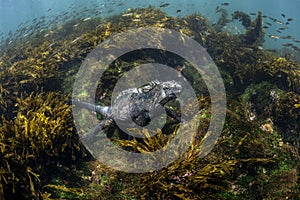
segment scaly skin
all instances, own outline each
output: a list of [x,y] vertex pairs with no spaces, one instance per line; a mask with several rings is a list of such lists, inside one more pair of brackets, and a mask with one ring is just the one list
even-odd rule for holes
[[[103,125],[109,121],[110,123],[117,119],[126,123],[134,121],[138,126],[145,126],[149,124],[152,118],[156,117],[157,110],[171,100],[176,99],[178,94],[182,91],[181,85],[175,81],[169,81],[161,82],[156,80],[148,83],[140,87],[136,88],[130,88],[119,93],[119,94],[115,99],[113,103],[113,107],[95,105],[85,102],[78,100],[72,100],[72,103],[77,106],[96,112],[107,117],[107,118],[94,128],[92,135],[96,134],[99,130],[103,129]],[[167,115],[175,119],[180,122],[180,118],[176,115],[175,111],[171,110],[170,108],[164,107],[166,111]],[[152,111],[152,117],[150,111]]]

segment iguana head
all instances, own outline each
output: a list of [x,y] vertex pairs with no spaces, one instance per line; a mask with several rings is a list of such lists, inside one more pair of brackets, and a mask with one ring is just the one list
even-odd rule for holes
[[144,99],[150,99],[150,98],[154,99],[156,103],[158,103],[163,100],[165,99],[166,102],[172,99],[176,99],[177,95],[179,95],[180,94],[182,90],[182,86],[176,81],[173,80],[169,81],[161,81],[155,80],[148,83],[137,88],[137,93],[133,95],[135,95],[144,97]]
[[161,86],[165,92],[167,96],[168,95],[176,95],[180,94],[182,90],[182,86],[177,82],[173,80],[171,81],[161,82]]
[[161,82],[160,85],[161,90],[159,94],[161,95],[157,98],[160,100],[159,104],[162,105],[166,104],[169,101],[177,98],[177,97],[182,91],[182,86],[177,82],[173,80],[171,81],[169,81]]
[[138,88],[137,89],[138,93],[131,94],[131,100],[130,104],[131,112],[130,110],[131,118],[138,124],[144,126],[151,122],[149,112],[163,106],[168,102],[177,98],[177,96],[182,92],[182,86],[177,82],[173,80],[171,81],[160,81],[156,80],[148,83]]
[[177,82],[173,80],[171,81],[166,81],[162,82],[162,81],[155,80],[137,88],[139,93],[153,93],[154,91],[159,94],[167,96],[170,95],[176,95],[180,94],[182,90],[182,86]]

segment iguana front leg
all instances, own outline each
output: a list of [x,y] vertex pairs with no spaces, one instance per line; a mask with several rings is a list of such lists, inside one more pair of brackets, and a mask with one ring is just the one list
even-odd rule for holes
[[164,107],[166,111],[167,115],[174,119],[179,123],[180,122],[182,122],[181,117],[177,115],[177,113],[173,110],[169,109],[171,108]]
[[172,100],[175,100],[177,98],[175,94],[170,94],[159,102],[159,105],[163,106],[168,116],[169,116],[174,119],[178,122],[181,122],[182,121],[175,111],[170,109],[170,108],[165,107],[165,104]]

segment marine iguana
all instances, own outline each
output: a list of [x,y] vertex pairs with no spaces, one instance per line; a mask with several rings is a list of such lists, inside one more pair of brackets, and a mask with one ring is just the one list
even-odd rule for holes
[[182,90],[182,86],[177,82],[173,80],[171,81],[166,81],[162,82],[157,80],[154,80],[140,87],[136,88],[130,88],[120,92],[116,97],[113,102],[112,107],[108,106],[103,106],[90,104],[90,103],[75,99],[72,100],[72,104],[95,112],[105,116],[106,118],[103,120],[95,127],[90,136],[94,135],[106,126],[107,122],[111,123],[116,120],[123,122],[127,124],[132,121],[140,126],[145,126],[149,124],[151,120],[159,115],[159,108],[163,107],[165,110],[167,115],[174,119],[178,122],[182,122],[180,118],[175,111],[167,107],[164,107],[166,103],[172,100],[175,100]]

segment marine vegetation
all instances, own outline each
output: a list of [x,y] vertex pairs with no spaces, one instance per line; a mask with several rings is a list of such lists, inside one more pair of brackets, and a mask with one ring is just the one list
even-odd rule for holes
[[252,23],[251,18],[249,15],[241,11],[236,11],[232,14],[232,18],[233,20],[238,19],[240,22],[241,20],[242,25],[247,29],[251,24]]
[[[83,18],[73,17],[59,26],[51,26],[10,42],[2,43],[0,55],[0,112],[2,116],[0,124],[0,199],[166,199],[300,199],[299,169],[300,131],[300,64],[285,57],[264,49],[263,44],[265,34],[262,26],[264,19],[260,11],[253,20],[245,13],[237,10],[229,20],[227,11],[223,7],[217,11],[222,14],[216,24],[211,23],[205,16],[198,14],[182,17],[169,16],[160,9],[150,8],[130,9],[125,12],[105,18],[96,17]],[[210,107],[211,103],[206,86],[187,61],[167,51],[150,49],[130,52],[116,59],[104,73],[98,84],[95,102],[102,105],[109,105],[113,89],[119,79],[130,69],[145,63],[160,63],[170,66],[187,79],[197,93],[197,99],[186,105],[181,112],[191,112],[196,104],[200,107],[200,124],[195,139],[183,156],[163,169],[141,174],[129,174],[111,169],[95,160],[80,142],[81,130],[76,130],[71,112],[72,108],[67,102],[71,95],[73,83],[77,72],[83,60],[96,46],[113,34],[128,30],[134,27],[155,27],[172,29],[191,37],[205,48],[216,64],[223,78],[227,94],[227,112],[225,124],[221,134],[212,152],[202,159],[198,155],[210,122],[211,112]],[[149,130],[132,130],[138,134],[149,135],[145,138],[124,138],[124,133],[113,125],[106,130],[107,136],[116,146],[137,153],[145,153],[154,151],[169,143],[175,136],[179,124],[171,121],[152,138]],[[245,31],[240,34],[232,34],[223,27],[234,21],[245,27]],[[84,90],[81,95],[83,100],[90,98]],[[170,105],[174,107],[174,112],[179,112],[176,106]]]
[[2,123],[0,128],[1,138],[0,142],[1,146],[1,152],[0,156],[1,160],[1,192],[7,199],[28,198],[40,198],[47,194],[41,193],[42,186],[52,178],[51,174],[56,173],[62,165],[66,167],[70,167],[85,156],[87,152],[80,142],[75,130],[71,113],[71,107],[64,103],[65,97],[58,93],[41,93],[36,95],[32,94],[28,97],[24,99],[17,99],[16,112],[16,117],[12,120],[6,120],[3,116]]

